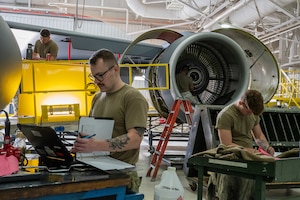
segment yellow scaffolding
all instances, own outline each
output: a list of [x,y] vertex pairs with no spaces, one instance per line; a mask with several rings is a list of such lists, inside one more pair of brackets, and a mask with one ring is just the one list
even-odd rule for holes
[[[24,60],[22,63],[22,78],[20,86],[20,90],[18,96],[18,121],[21,123],[34,123],[36,124],[46,122],[69,121],[78,120],[79,116],[87,116],[90,109],[92,99],[94,95],[99,89],[90,78],[89,80],[90,69],[87,60],[53,61],[46,61]],[[161,63],[159,64],[124,64],[120,65],[122,74],[125,78],[128,78],[128,84],[140,90],[143,94],[143,90],[165,90],[169,89],[169,66],[165,63]],[[148,81],[144,75],[147,67],[163,67],[165,70],[166,85],[158,87],[147,87],[146,84],[141,84]]]
[[300,88],[300,70],[280,70],[280,80],[278,88],[275,95],[274,95],[272,99],[268,105],[270,106],[272,102],[276,102],[276,105],[280,107],[288,107],[286,108],[296,107],[300,110],[300,92],[299,94]]

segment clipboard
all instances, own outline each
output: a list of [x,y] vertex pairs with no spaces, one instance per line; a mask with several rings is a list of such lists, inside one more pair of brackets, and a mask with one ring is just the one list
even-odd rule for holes
[[[92,166],[102,170],[119,170],[131,168],[132,168],[136,167],[132,165],[122,161],[116,159],[109,156],[111,152],[103,151],[94,151],[96,152],[88,153],[76,153],[76,160],[81,162]],[[112,136],[114,125],[114,120],[110,118],[104,118],[84,117],[80,117],[79,122],[78,131],[90,134],[97,134],[93,137],[96,139],[104,139],[104,140],[113,138],[112,137]]]

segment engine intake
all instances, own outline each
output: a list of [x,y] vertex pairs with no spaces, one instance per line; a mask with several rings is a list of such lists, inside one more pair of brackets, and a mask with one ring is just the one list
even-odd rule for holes
[[[188,74],[193,80],[195,87],[194,95],[202,104],[217,105],[223,105],[231,103],[235,101],[248,89],[256,89],[262,92],[266,103],[273,97],[277,89],[279,81],[279,72],[276,60],[266,46],[250,34],[240,30],[234,29],[220,29],[213,32],[191,33],[180,34],[173,31],[161,29],[145,33],[136,39],[123,53],[123,58],[129,52],[134,50],[134,45],[146,39],[159,39],[167,41],[170,44],[160,52],[157,56],[153,58],[152,63],[169,63],[170,75],[170,90],[151,90],[149,92],[153,105],[162,116],[167,117],[175,99],[181,96],[176,83],[175,75],[185,64],[190,67]],[[152,67],[146,70],[148,80],[145,81],[146,87],[159,87],[165,85],[165,73],[164,69],[157,67]],[[179,121],[185,121],[184,113],[179,113]]]

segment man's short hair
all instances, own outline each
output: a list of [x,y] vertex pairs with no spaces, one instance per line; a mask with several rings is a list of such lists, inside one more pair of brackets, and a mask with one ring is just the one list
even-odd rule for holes
[[103,59],[103,62],[113,65],[118,63],[116,57],[113,52],[107,49],[101,48],[103,49],[100,49],[93,53],[89,59],[89,64],[91,65],[95,65],[98,59]]
[[49,37],[50,35],[50,31],[47,29],[41,29],[40,34],[42,37]]
[[254,115],[261,115],[264,110],[264,100],[262,95],[259,91],[255,90],[247,90],[243,97],[242,98],[243,101],[248,105],[250,110],[252,111]]

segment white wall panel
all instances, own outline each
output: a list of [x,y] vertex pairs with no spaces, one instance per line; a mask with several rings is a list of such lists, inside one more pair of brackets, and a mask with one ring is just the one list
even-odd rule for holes
[[15,22],[23,23],[27,24],[36,25],[44,27],[48,27],[66,30],[72,30],[73,26],[73,19],[69,18],[64,18],[54,17],[56,18],[45,16],[40,16],[30,15],[20,14],[0,13],[0,14],[4,19],[5,20]]
[[4,20],[15,22],[23,23],[32,25],[36,25],[44,27],[55,28],[64,30],[73,31],[73,30],[77,32],[86,33],[99,36],[103,36],[117,38],[122,39],[133,40],[133,36],[127,36],[125,32],[118,28],[114,26],[104,23],[100,21],[92,20],[78,20],[76,25],[74,18],[46,16],[29,15],[23,14],[0,13]]
[[104,36],[109,37],[124,39],[133,40],[133,37],[131,36],[127,36],[125,32],[122,31],[116,27],[102,22],[96,21],[87,21],[79,20],[78,23],[77,28],[76,26],[75,31],[85,33],[92,34],[100,36]]

